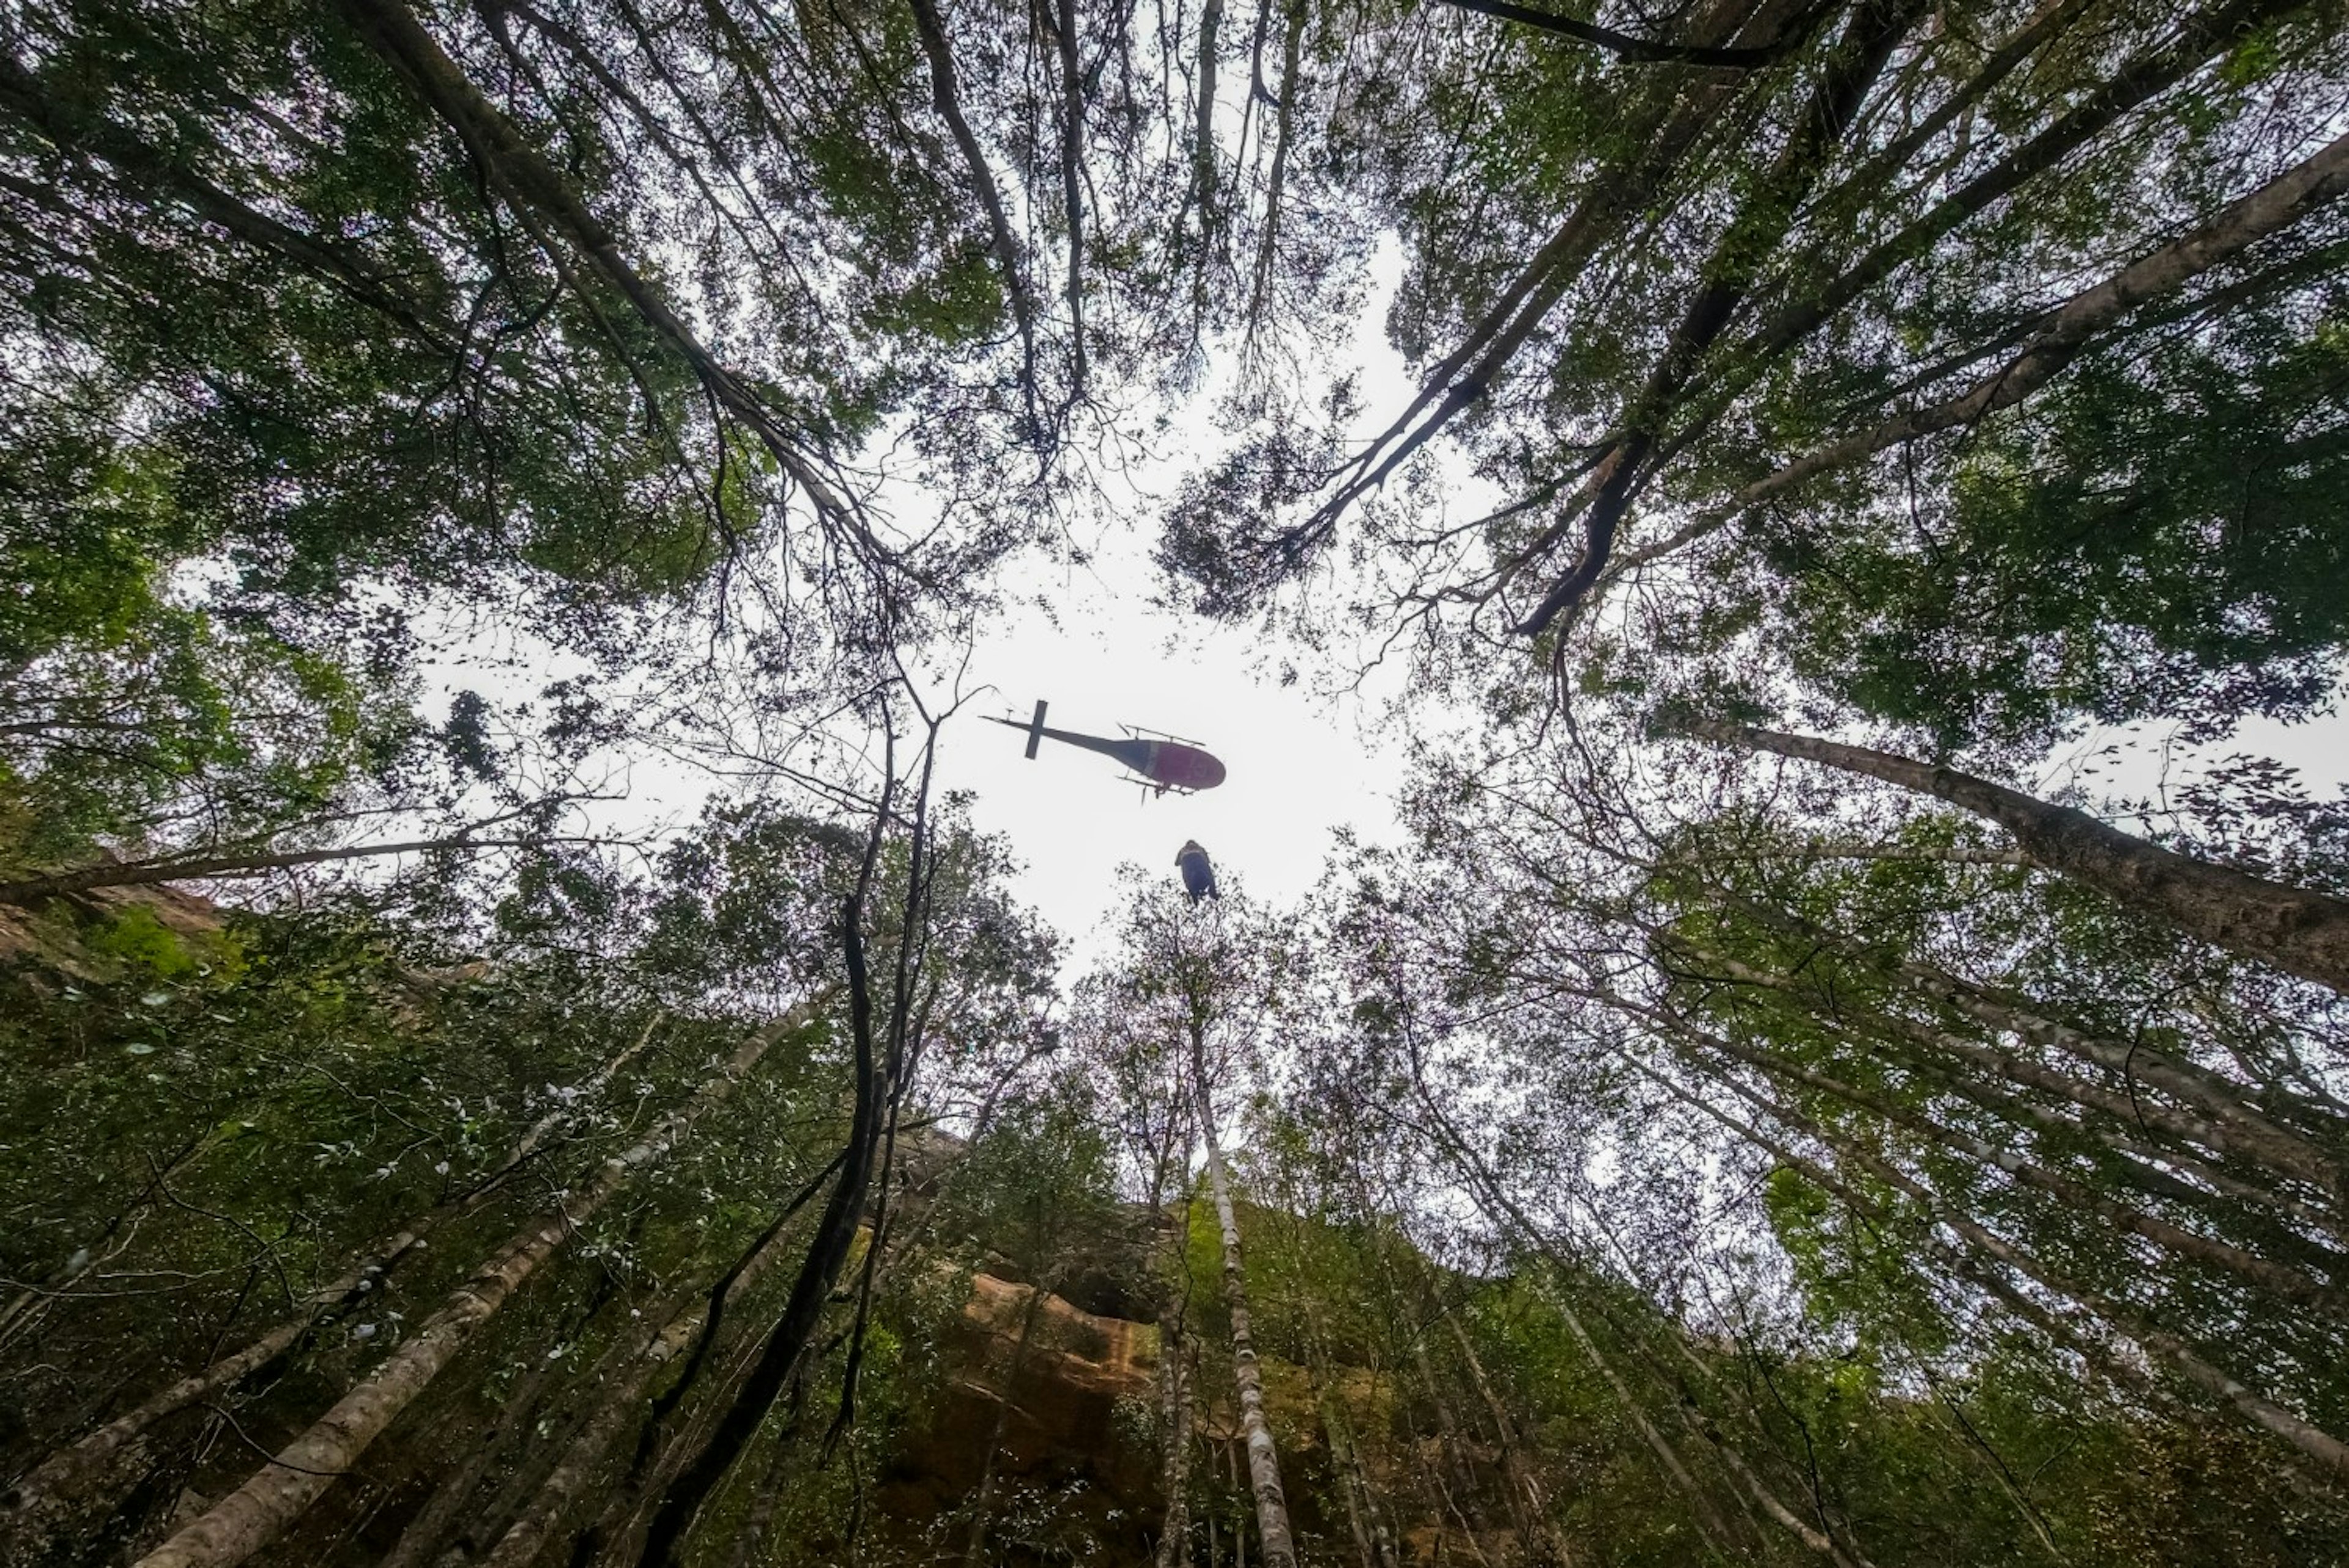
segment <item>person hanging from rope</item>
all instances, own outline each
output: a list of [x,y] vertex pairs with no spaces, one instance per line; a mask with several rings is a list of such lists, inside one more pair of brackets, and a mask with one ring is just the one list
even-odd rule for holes
[[1194,840],[1186,840],[1179,852],[1175,862],[1191,901],[1195,904],[1204,898],[1219,899],[1214,871],[1206,852]]

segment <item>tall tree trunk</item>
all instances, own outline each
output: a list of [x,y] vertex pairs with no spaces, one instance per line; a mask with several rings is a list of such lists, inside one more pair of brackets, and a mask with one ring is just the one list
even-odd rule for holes
[[1376,1512],[1376,1498],[1361,1466],[1358,1449],[1336,1387],[1325,1330],[1309,1289],[1303,1293],[1303,1310],[1307,1326],[1308,1372],[1330,1449],[1349,1525],[1362,1568],[1392,1568],[1392,1549]]
[[[1813,1119],[1726,1077],[1714,1080],[1779,1122],[1835,1152],[1837,1159],[1860,1167],[1906,1196],[1985,1255],[2064,1300],[2072,1301],[2172,1368],[2188,1381],[2220,1397],[2248,1419],[2293,1445],[2338,1477],[2349,1478],[2349,1445],[2211,1365],[2180,1337],[2144,1322],[2137,1312],[2064,1273],[2061,1270],[1991,1231],[1962,1211],[1953,1209],[1912,1177],[1861,1145],[1839,1137]],[[1702,1101],[1675,1088],[1676,1093],[1702,1106]],[[1669,1079],[1651,1072],[1651,1076],[1671,1087]]]
[[1446,1311],[1443,1315],[1472,1382],[1495,1427],[1506,1478],[1509,1483],[1511,1507],[1523,1552],[1534,1568],[1570,1568],[1572,1553],[1552,1518],[1537,1477],[1534,1474],[1516,1423],[1493,1385],[1456,1312]]
[[187,880],[230,879],[264,876],[272,871],[310,865],[407,854],[449,853],[495,848],[522,848],[576,839],[476,838],[458,835],[440,838],[295,851],[177,856],[164,860],[103,864],[0,884],[0,903],[26,906],[43,899],[108,888],[148,886]]
[[1273,132],[1273,156],[1267,178],[1259,241],[1244,325],[1244,341],[1252,344],[1261,328],[1278,254],[1287,166],[1290,152],[1295,112],[1300,89],[1300,49],[1309,13],[1303,0],[1287,0],[1281,89],[1278,99]]
[[2100,1117],[2075,1116],[1988,1085],[1944,1054],[1915,1046],[1908,1036],[1872,1015],[1852,1012],[1841,1019],[1824,1021],[1860,1049],[1889,1057],[1905,1072],[1964,1098],[2016,1127],[2059,1139],[2090,1144],[2112,1157],[2098,1162],[2101,1176],[2144,1195],[2167,1199],[2221,1217],[2233,1215],[2229,1202],[2251,1210],[2268,1243],[2303,1258],[2330,1273],[2349,1270],[2349,1255],[2275,1221],[2284,1220],[2336,1236],[2344,1226],[2341,1217],[2230,1172],[2202,1158],[2154,1140],[2155,1131],[2133,1119],[2111,1125]]
[[396,1419],[535,1270],[564,1245],[580,1224],[674,1149],[695,1120],[730,1097],[738,1082],[792,1026],[786,1020],[755,1033],[684,1106],[666,1116],[647,1138],[605,1161],[598,1174],[558,1212],[519,1231],[374,1371],[245,1483],[140,1561],[139,1568],[215,1568],[242,1562],[279,1537]]
[[[1933,203],[1829,280],[1802,291],[1764,325],[1715,358],[1721,370],[1666,453],[1672,456],[1705,431],[1795,348],[1971,218],[2020,190],[2106,133],[2129,113],[2178,83],[2261,27],[2306,6],[2306,0],[2222,0],[2184,18],[2149,50],[2123,63],[2104,81],[2020,146]],[[2044,11],[1984,61],[1981,71],[1944,108],[1981,95],[2075,18],[2075,6]],[[1936,133],[1931,117],[1870,160],[1820,203],[1831,209],[1872,190]],[[1741,491],[1661,541],[1619,558],[1619,566],[1662,557],[1727,524],[1753,504],[1747,491]],[[1797,275],[1816,275],[1831,259],[1816,251],[1793,265]]]
[[[890,1090],[886,1070],[876,1054],[873,1005],[860,922],[890,798],[885,788],[858,889],[843,906],[842,928],[849,985],[854,1090],[854,1117],[842,1168],[781,1316],[758,1350],[755,1362],[718,1415],[707,1437],[680,1455],[673,1479],[664,1487],[636,1561],[646,1566],[679,1562],[691,1532],[707,1502],[762,1424],[804,1355],[858,1231]],[[922,829],[917,816],[901,943],[912,940],[921,909]],[[902,1039],[904,992],[902,986],[891,1029]],[[927,803],[928,766],[926,762],[921,800]]]
[[781,1216],[756,1239],[710,1293],[679,1304],[657,1325],[647,1327],[622,1354],[626,1360],[599,1366],[596,1409],[576,1430],[561,1458],[510,1521],[483,1530],[483,1540],[494,1531],[495,1542],[485,1561],[486,1568],[527,1568],[570,1509],[616,1440],[651,1414],[646,1391],[660,1367],[683,1355],[689,1365],[709,1353],[713,1314],[745,1296],[788,1251],[782,1222],[812,1199],[817,1185],[838,1166],[837,1158],[787,1205]]
[[1680,1405],[1681,1415],[1693,1431],[1709,1442],[1751,1498],[1773,1520],[1794,1535],[1809,1550],[1828,1559],[1839,1568],[1874,1568],[1867,1558],[1848,1549],[1833,1534],[1805,1521],[1785,1503],[1733,1444],[1729,1443],[1712,1417],[1692,1402]]
[[[1384,481],[1464,410],[1482,399],[1571,286],[1589,255],[1620,227],[1625,216],[1653,199],[1708,129],[1714,128],[1738,88],[1736,78],[1717,73],[1692,77],[1659,75],[1621,117],[1625,154],[1607,164],[1586,184],[1574,207],[1447,357],[1423,376],[1410,404],[1341,471],[1342,481],[1286,546],[1297,555],[1333,525],[1340,513]],[[1704,45],[1736,39],[1776,38],[1799,8],[1782,0],[1762,5],[1715,4],[1696,7],[1682,30],[1687,43]]]
[[2349,992],[2349,901],[2180,855],[2110,826],[2095,817],[1951,769],[1867,748],[1706,719],[1689,725],[1692,734],[1724,744],[1819,763],[1935,796],[2003,826],[2039,863],[2190,934],[2344,992]]
[[964,162],[967,175],[988,219],[990,246],[1023,348],[1023,390],[1030,426],[1038,426],[1035,309],[1013,232],[986,155],[962,109],[950,46],[935,0],[908,0],[929,74],[934,110],[945,120]]
[[[1763,261],[1777,250],[1805,200],[1844,138],[1899,41],[1926,8],[1921,0],[1866,0],[1853,10],[1843,38],[1817,80],[1789,139],[1720,238],[1700,275],[1709,280],[1697,293],[1626,411],[1626,429],[1597,472],[1580,557],[1515,629],[1537,636],[1579,601],[1598,581],[1610,556],[1617,529],[1645,476],[1662,418],[1742,304]],[[1556,526],[1543,532],[1538,550],[1547,551],[1559,535]]]
[[1974,425],[1992,413],[2014,406],[2055,376],[2085,348],[2095,334],[2150,298],[2172,290],[2349,192],[2349,136],[2344,136],[2229,206],[2194,232],[2138,259],[2118,273],[2075,296],[2043,318],[2014,358],[1959,395],[1884,421],[1795,459],[1740,492],[1740,504],[1754,505],[1816,475],[1930,432]]
[[494,1542],[482,1560],[483,1568],[529,1568],[622,1432],[646,1417],[646,1388],[659,1366],[673,1359],[703,1321],[702,1308],[688,1300],[678,1302],[665,1318],[609,1355],[595,1378],[595,1406],[591,1415],[576,1428],[557,1460],[503,1528],[483,1532]]
[[2028,140],[1925,209],[1832,279],[1799,292],[1764,326],[1729,350],[1726,360],[1744,366],[1744,386],[1764,373],[1785,350],[1803,340],[1975,214],[2007,198],[2102,135],[2129,112],[2177,84],[2261,27],[2304,7],[2307,0],[2220,0],[2184,17],[2147,51],[2127,60]]
[[510,1454],[519,1432],[536,1416],[540,1397],[557,1364],[540,1356],[512,1389],[491,1430],[442,1478],[423,1507],[413,1513],[391,1551],[384,1555],[376,1568],[422,1568],[450,1534],[460,1513],[492,1465]]
[[2119,1230],[2143,1237],[2173,1254],[2226,1271],[2282,1300],[2318,1310],[2338,1320],[2349,1316],[2349,1305],[2336,1290],[2299,1269],[2137,1210],[2020,1154],[1939,1122],[1925,1114],[1725,1035],[1705,1031],[1643,1008],[1640,1012],[1690,1039],[1757,1070],[1775,1081],[1795,1083],[1832,1096],[1978,1163],[2002,1170],[2018,1183],[2048,1193],[2072,1210],[2099,1216]]
[[1161,1306],[1159,1317],[1162,1422],[1164,1449],[1163,1470],[1164,1506],[1160,1536],[1154,1557],[1155,1568],[1184,1568],[1188,1562],[1188,1487],[1190,1429],[1190,1399],[1185,1378],[1184,1354],[1185,1338],[1181,1314],[1171,1299]]
[[[541,1118],[514,1144],[488,1178],[464,1197],[418,1217],[402,1229],[362,1249],[357,1260],[340,1276],[312,1293],[305,1308],[243,1346],[161,1389],[144,1402],[52,1454],[0,1499],[0,1554],[30,1550],[34,1538],[52,1532],[63,1515],[100,1491],[140,1461],[132,1448],[154,1424],[233,1386],[274,1363],[323,1323],[371,1297],[395,1266],[422,1250],[429,1237],[483,1205],[500,1190],[502,1179],[536,1155],[574,1108],[646,1048],[664,1014],[655,1014],[634,1042],[582,1080],[570,1104]],[[827,991],[789,1014],[784,1028],[799,1028],[831,992]]]
[[[2160,1130],[2316,1189],[2330,1201],[2335,1217],[2316,1221],[2336,1236],[2342,1235],[2341,1198],[2349,1189],[2349,1168],[2318,1142],[2272,1118],[2251,1103],[2254,1096],[2283,1099],[2147,1046],[2098,1038],[2044,1017],[2028,1004],[1905,958],[1892,967],[1899,979],[1920,995],[1958,1011],[1993,1031],[2010,1033],[2110,1072],[2125,1087],[2119,1091],[2086,1082],[2031,1058],[1838,1000],[1831,1011],[1841,1026],[1861,1022],[1878,1033],[1982,1065],[2008,1081],[2056,1093],[2084,1107],[2103,1110],[2127,1127]],[[1673,932],[1650,928],[1660,943],[1682,950],[1736,983],[1775,991],[1817,1011],[1810,994],[1791,977],[1755,968]],[[1746,899],[1738,907],[1868,962],[1876,956],[1834,933]],[[2336,1122],[2335,1114],[2309,1101],[2293,1099],[2291,1110],[2323,1126]],[[2156,1088],[2178,1104],[2155,1100],[2140,1092],[2139,1084]],[[1611,993],[1601,999],[1636,1012],[1640,1007]]]
[[361,40],[402,80],[418,102],[443,122],[465,147],[484,183],[515,209],[537,214],[593,274],[627,300],[641,320],[688,366],[711,399],[750,430],[781,469],[804,489],[811,505],[825,526],[845,526],[849,551],[869,567],[890,560],[892,553],[857,518],[857,508],[828,478],[823,457],[765,401],[753,382],[719,361],[647,275],[623,254],[614,233],[596,217],[561,170],[532,143],[522,129],[486,98],[400,0],[339,0],[339,7]]
[[1426,1351],[1423,1326],[1398,1298],[1395,1308],[1407,1325],[1407,1342],[1414,1372],[1437,1421],[1439,1440],[1452,1484],[1447,1490],[1454,1508],[1468,1515],[1460,1521],[1473,1541],[1478,1541],[1493,1532],[1478,1500],[1478,1487],[1471,1455],[1461,1425]]
[[1071,399],[1083,395],[1089,373],[1083,294],[1084,221],[1081,165],[1085,140],[1083,77],[1077,35],[1078,8],[1074,0],[1059,0],[1050,12],[1062,74],[1062,117],[1061,162],[1064,218],[1067,227],[1068,265],[1066,293],[1071,314]]
[[1195,1019],[1191,1030],[1195,1098],[1210,1185],[1221,1235],[1224,1292],[1232,1326],[1236,1381],[1265,1568],[1296,1568],[1297,1560],[1274,1441],[1264,1413],[1261,1374],[1253,1341],[1242,1264],[1240,1237],[1220,1149],[1205,1068],[1203,1023]]
[[2210,1116],[2274,1159],[2290,1160],[2312,1180],[2335,1193],[2349,1191],[2349,1168],[2310,1137],[2277,1120],[2260,1101],[2282,1104],[2289,1112],[2322,1127],[2338,1126],[2338,1113],[2295,1096],[2250,1085],[2147,1044],[2100,1037],[2044,1016],[2033,1004],[1909,960],[1899,963],[1900,977],[1914,989],[1993,1029],[2002,1030],[2100,1066],[2125,1079],[2150,1084],[2183,1105]]
[[[1548,1293],[1570,1334],[1608,1385],[1626,1416],[1688,1502],[1700,1536],[1715,1555],[1731,1555],[1726,1545],[1733,1539],[1714,1503],[1589,1334],[1560,1288]],[[1477,1204],[1506,1232],[1514,1231],[1528,1247],[1559,1266],[1562,1281],[1572,1265],[1552,1247],[1548,1238],[1507,1194],[1484,1163],[1459,1137],[1414,1070],[1414,1086],[1446,1152],[1467,1176]]]

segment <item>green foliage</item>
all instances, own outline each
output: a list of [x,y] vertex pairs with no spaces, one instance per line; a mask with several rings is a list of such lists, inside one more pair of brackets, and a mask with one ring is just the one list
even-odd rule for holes
[[1781,612],[1771,623],[1796,673],[1864,715],[1926,731],[1939,749],[2042,746],[2088,717],[2113,723],[2155,716],[2186,719],[2188,735],[2220,734],[2246,713],[2303,718],[2330,702],[2338,648],[2349,634],[2349,517],[2341,511],[2349,419],[2349,335],[2333,306],[2230,317],[2210,329],[2090,360],[2034,405],[2032,417],[1992,431],[1956,464],[1945,509],[1899,517],[1874,507],[1791,512],[1764,525],[1760,539]]

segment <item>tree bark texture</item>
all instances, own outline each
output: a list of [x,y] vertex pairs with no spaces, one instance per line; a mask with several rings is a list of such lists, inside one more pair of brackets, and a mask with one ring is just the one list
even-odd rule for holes
[[1171,1301],[1163,1305],[1159,1315],[1159,1367],[1164,1444],[1163,1485],[1164,1503],[1154,1568],[1182,1568],[1188,1561],[1188,1487],[1190,1428],[1190,1399],[1184,1375],[1185,1338],[1180,1311]]
[[1220,1229],[1224,1295],[1231,1320],[1236,1379],[1252,1493],[1257,1515],[1264,1568],[1296,1568],[1297,1559],[1274,1440],[1265,1416],[1260,1367],[1253,1342],[1242,1262],[1241,1240],[1218,1141],[1204,1067],[1204,1044],[1200,1029],[1195,1025],[1192,1034],[1195,1095],[1210,1187]]
[[2349,994],[2349,901],[2184,856],[2110,826],[2084,812],[2049,803],[1956,770],[1863,747],[1717,721],[1700,721],[1689,728],[1697,737],[1729,745],[1811,761],[1935,796],[2002,826],[2036,861],[2188,933]]

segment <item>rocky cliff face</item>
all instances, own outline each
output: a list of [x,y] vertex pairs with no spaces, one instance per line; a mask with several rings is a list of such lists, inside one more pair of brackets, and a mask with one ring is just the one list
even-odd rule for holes
[[[1103,1568],[1151,1568],[1164,1512],[1163,1438],[1158,1423],[1164,1340],[1159,1325],[1128,1315],[1138,1304],[1106,1273],[1071,1289],[1103,1313],[1035,1286],[980,1272],[939,1348],[950,1378],[901,1442],[874,1493],[874,1515],[887,1535],[962,1557],[973,1512],[987,1514],[988,1561],[1005,1563],[1080,1562]],[[1377,1549],[1405,1563],[1443,1561],[1467,1550],[1460,1523],[1424,1518],[1415,1469],[1443,1466],[1442,1443],[1374,1368],[1337,1366],[1327,1372],[1327,1404],[1354,1438],[1361,1528],[1392,1544]],[[1329,1416],[1304,1368],[1268,1355],[1260,1363],[1299,1546],[1326,1561],[1356,1557],[1342,1458],[1332,1450]],[[1192,1345],[1185,1375],[1195,1401],[1189,1492],[1197,1547],[1206,1543],[1211,1514],[1227,1563],[1233,1528],[1247,1512],[1229,1365]],[[1485,1551],[1507,1552],[1508,1532],[1475,1519]],[[1477,1515],[1478,1499],[1463,1494],[1458,1505]],[[1491,1459],[1471,1438],[1470,1457]]]
[[908,1434],[875,1493],[876,1512],[900,1535],[926,1533],[933,1522],[967,1513],[985,1491],[990,1514],[989,1535],[1007,1554],[1040,1525],[1054,1539],[1091,1542],[1088,1560],[1107,1564],[1148,1563],[1162,1508],[1159,1457],[1150,1426],[1162,1347],[1156,1325],[1091,1313],[1050,1293],[983,1273],[973,1277],[971,1296],[941,1348],[951,1372],[947,1388],[934,1393],[926,1417]]

